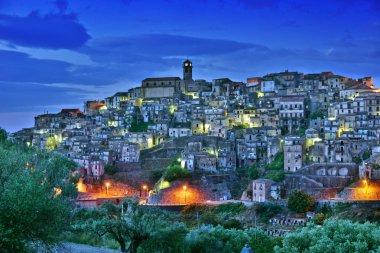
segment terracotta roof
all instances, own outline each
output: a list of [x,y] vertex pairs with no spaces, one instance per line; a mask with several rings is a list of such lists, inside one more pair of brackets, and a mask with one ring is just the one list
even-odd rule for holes
[[151,78],[145,78],[143,81],[143,82],[148,81],[171,81],[182,80],[178,77],[155,77]]

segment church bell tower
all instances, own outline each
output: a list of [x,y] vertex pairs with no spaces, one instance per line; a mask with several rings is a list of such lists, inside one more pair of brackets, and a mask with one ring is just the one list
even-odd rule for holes
[[192,62],[188,59],[183,62],[183,79],[186,83],[187,80],[187,82],[192,81]]

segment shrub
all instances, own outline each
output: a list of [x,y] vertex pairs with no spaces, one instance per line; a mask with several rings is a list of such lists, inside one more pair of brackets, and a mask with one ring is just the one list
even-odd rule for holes
[[269,170],[283,170],[284,166],[284,152],[279,152],[274,156],[274,159],[271,163],[267,164],[266,169]]
[[301,191],[294,191],[290,196],[288,200],[288,205],[289,209],[293,211],[298,213],[302,213],[308,211],[310,211],[314,206],[315,202],[312,196],[308,194]]
[[191,174],[185,169],[180,167],[182,166],[176,164],[174,165],[169,165],[167,168],[165,175],[165,179],[170,182],[172,181],[184,179],[189,178]]
[[111,175],[115,174],[117,171],[118,170],[116,166],[111,164],[107,164],[105,167],[105,173]]
[[266,223],[272,218],[279,214],[283,209],[280,205],[272,204],[268,204],[260,203],[255,206],[255,208],[256,214],[259,215],[259,220],[262,222]]
[[282,169],[281,171],[268,171],[266,176],[265,177],[265,178],[270,179],[276,182],[280,182],[284,180],[285,178],[285,173]]
[[219,205],[215,208],[215,212],[219,213],[223,213],[238,214],[246,210],[246,206],[244,204],[240,203],[228,203],[226,204]]
[[248,170],[248,173],[249,179],[254,180],[254,179],[258,179],[259,177],[259,171],[257,167],[258,166],[252,166],[254,167],[250,167]]
[[294,233],[290,233],[285,236],[282,247],[275,246],[275,253],[302,252],[307,252],[311,253],[324,252],[378,252],[380,245],[380,241],[378,237],[380,233],[380,228],[376,223],[372,224],[368,222],[363,224],[355,223],[345,220],[328,220],[321,226],[311,224]]

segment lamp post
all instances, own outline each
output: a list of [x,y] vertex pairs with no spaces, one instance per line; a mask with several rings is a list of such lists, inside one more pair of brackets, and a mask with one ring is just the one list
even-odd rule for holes
[[147,185],[144,184],[143,187],[143,189],[145,192],[146,197],[148,197],[148,189]]
[[186,200],[187,186],[185,185],[183,186],[184,194],[185,203],[186,205]]
[[105,185],[106,185],[106,194],[108,195],[109,192],[108,192],[110,185],[109,181],[108,183],[107,181]]

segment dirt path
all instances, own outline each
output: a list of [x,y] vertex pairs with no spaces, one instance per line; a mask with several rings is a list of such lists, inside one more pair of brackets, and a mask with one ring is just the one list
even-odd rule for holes
[[57,253],[120,253],[121,251],[104,248],[95,247],[87,245],[71,243],[65,242],[59,247],[55,250],[52,252]]

